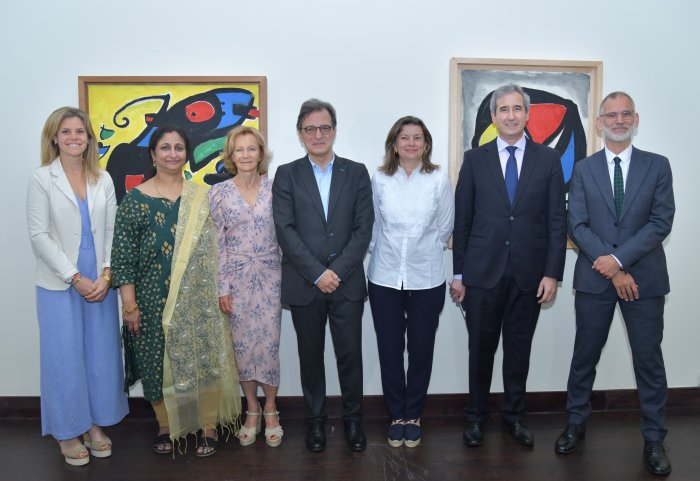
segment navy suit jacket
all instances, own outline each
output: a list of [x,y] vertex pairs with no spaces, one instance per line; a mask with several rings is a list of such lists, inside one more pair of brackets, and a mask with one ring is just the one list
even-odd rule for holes
[[560,158],[555,150],[527,140],[514,202],[510,204],[500,163],[496,140],[465,153],[455,193],[455,215],[453,264],[454,274],[462,274],[463,285],[488,289],[493,288],[501,278],[510,254],[514,278],[521,290],[536,290],[542,278],[546,276],[561,280],[563,275],[566,249],[566,222],[565,187]]
[[281,298],[284,305],[307,305],[321,292],[313,283],[328,267],[340,277],[340,286],[332,295],[341,295],[352,301],[363,300],[367,294],[363,262],[370,241],[374,219],[370,178],[366,167],[362,164],[336,156],[333,166],[328,209],[328,217],[326,221],[318,186],[308,156],[278,167],[273,184],[273,213],[278,241],[283,252]]
[[574,290],[598,295],[609,287],[611,282],[598,274],[591,268],[593,261],[600,256],[614,254],[637,283],[640,297],[664,296],[670,289],[665,256],[662,243],[670,232],[675,212],[671,169],[667,157],[633,148],[625,186],[625,192],[620,221],[616,217],[614,197],[604,149],[575,164],[570,185],[568,206],[569,234],[580,250],[574,271]]

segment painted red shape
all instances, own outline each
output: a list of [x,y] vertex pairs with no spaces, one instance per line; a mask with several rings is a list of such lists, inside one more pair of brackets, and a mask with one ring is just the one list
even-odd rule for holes
[[254,109],[256,108],[249,110],[248,115],[252,118],[257,118],[259,117],[259,113],[258,109]]
[[197,101],[190,104],[185,107],[186,114],[186,118],[192,122],[199,123],[209,120],[214,116],[216,112],[213,106],[209,102],[203,101]]
[[144,182],[145,177],[142,173],[137,175],[125,175],[125,188],[127,192],[131,190],[134,187]]
[[531,104],[530,108],[529,117],[526,127],[533,141],[538,143],[542,143],[558,129],[562,122],[567,109],[563,105],[546,103],[544,104]]

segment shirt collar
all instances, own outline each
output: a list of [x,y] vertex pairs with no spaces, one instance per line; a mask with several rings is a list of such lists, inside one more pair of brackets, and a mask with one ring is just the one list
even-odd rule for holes
[[[526,143],[526,138],[523,134],[520,139],[516,142],[512,144],[522,151],[526,150],[525,149]],[[501,152],[505,150],[510,144],[506,143],[499,135],[497,138],[497,143],[498,151]]]
[[313,162],[308,154],[307,153],[307,158],[309,161],[311,165],[313,170],[314,170],[321,173],[325,173],[329,171],[329,170],[332,171],[332,169],[335,159],[336,158],[334,152],[331,161],[326,165],[326,169],[324,172],[319,165]]
[[628,147],[618,154],[616,154],[609,150],[606,145],[604,149],[607,163],[611,165],[614,164],[614,158],[619,157],[621,161],[621,164],[626,164],[630,161],[631,157],[632,149],[632,143]]

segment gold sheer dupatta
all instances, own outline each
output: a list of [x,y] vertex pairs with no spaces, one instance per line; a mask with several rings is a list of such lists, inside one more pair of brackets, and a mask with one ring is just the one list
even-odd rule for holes
[[202,428],[211,428],[219,424],[237,434],[241,409],[237,370],[228,321],[218,307],[217,272],[217,243],[215,226],[210,216],[207,192],[205,187],[186,181],[183,186],[179,213],[168,298],[163,313],[162,325],[165,337],[163,376],[163,397],[167,411],[171,438],[173,442]]

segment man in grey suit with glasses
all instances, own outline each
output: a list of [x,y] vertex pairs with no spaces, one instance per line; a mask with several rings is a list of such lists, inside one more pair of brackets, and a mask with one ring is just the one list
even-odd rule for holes
[[352,451],[365,451],[366,439],[361,426],[362,414],[363,380],[361,343],[363,309],[367,291],[363,260],[370,243],[374,217],[370,179],[365,165],[335,155],[333,148],[337,125],[335,109],[328,103],[312,98],[302,104],[297,122],[297,132],[307,152],[305,156],[278,168],[273,183],[273,213],[278,240],[283,252],[281,297],[282,303],[290,306],[298,343],[302,384],[308,427],[305,444],[310,451],[319,452],[325,450],[326,394],[324,356],[326,322],[329,324],[335,352],[342,399],[342,410],[346,439]]
[[606,341],[615,310],[618,305],[625,323],[630,344],[642,416],[641,428],[645,443],[643,455],[647,469],[654,474],[665,475],[671,472],[671,464],[665,452],[667,384],[661,345],[663,336],[665,295],[670,291],[663,241],[670,234],[675,211],[671,170],[668,158],[634,148],[632,143],[639,121],[634,102],[628,94],[619,91],[608,94],[601,104],[597,123],[604,136],[605,148],[575,165],[569,191],[568,232],[579,249],[574,275],[576,323],[576,338],[567,389],[568,425],[555,444],[555,452],[563,454],[573,452],[585,436],[585,422],[591,411],[590,399],[598,362]]

